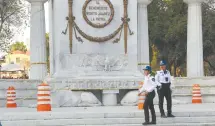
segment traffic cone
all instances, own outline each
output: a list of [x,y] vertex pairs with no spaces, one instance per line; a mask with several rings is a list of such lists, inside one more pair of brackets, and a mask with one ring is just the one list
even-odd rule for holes
[[38,112],[45,111],[51,111],[51,101],[50,92],[50,88],[48,84],[44,83],[43,83],[38,86],[38,91],[37,98],[38,96],[37,100],[38,98],[37,103],[37,110]]
[[7,90],[7,108],[16,108],[17,106],[16,101],[15,103],[16,95],[15,88],[12,86],[10,86]]
[[[141,110],[144,108],[145,94],[146,93],[141,93],[138,100],[138,109]],[[142,87],[144,83],[141,81],[139,84],[139,89],[142,88]]]
[[193,85],[192,98],[192,103],[195,104],[202,103],[202,98],[199,84],[195,84]]

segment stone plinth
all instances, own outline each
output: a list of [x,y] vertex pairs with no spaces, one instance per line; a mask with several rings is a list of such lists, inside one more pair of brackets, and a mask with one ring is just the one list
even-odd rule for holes
[[[63,98],[65,103],[69,101],[66,100],[70,100],[74,101],[74,97],[78,102],[78,100],[85,101],[87,100],[79,97],[84,96],[92,90],[112,90],[112,93],[117,93],[116,89],[120,90],[129,89],[138,89],[138,84],[131,81],[133,78],[127,78],[128,82],[124,80],[119,83],[116,78],[116,84],[113,85],[113,82],[108,82],[106,77],[106,79],[99,79],[92,81],[86,80],[86,82],[81,79],[77,82],[73,83],[73,79],[69,80],[65,79],[58,80],[54,79],[49,79],[49,83],[52,89],[51,91],[53,98],[56,93],[64,93]],[[178,104],[191,103],[192,95],[192,84],[200,84],[203,102],[204,103],[211,103],[215,102],[214,97],[215,86],[214,81],[215,83],[215,77],[204,77],[202,78],[175,78],[173,82],[175,86],[173,89],[173,104]],[[14,86],[16,90],[16,94],[17,96],[16,100],[18,107],[28,107],[35,106],[37,102],[37,86],[42,83],[42,81],[36,80],[0,80],[0,107],[6,107],[6,92],[9,86]],[[135,105],[138,103],[130,103],[137,98],[133,93],[129,93],[123,101],[124,105]],[[86,105],[84,106],[89,106],[90,104],[79,103],[78,105],[81,106]],[[72,92],[71,90],[80,91],[80,95],[76,92]],[[157,95],[155,99],[155,104],[157,104]],[[111,94],[110,97],[114,97]],[[96,99],[93,96],[92,99]],[[132,98],[131,101],[128,99]],[[107,91],[103,93],[108,93]],[[97,105],[93,104],[91,105]],[[111,102],[114,103],[116,102]],[[53,105],[54,107],[54,102]]]
[[[92,75],[94,76],[82,76],[70,78],[53,78],[48,81],[53,91],[59,90],[63,90],[82,91],[100,91],[102,95],[101,98],[102,96],[101,102],[102,100],[103,105],[113,106],[117,105],[117,95],[121,95],[119,93],[120,90],[137,89],[138,85],[138,79],[141,80],[141,78],[134,77],[128,76],[96,76]],[[99,97],[98,94],[97,97]]]

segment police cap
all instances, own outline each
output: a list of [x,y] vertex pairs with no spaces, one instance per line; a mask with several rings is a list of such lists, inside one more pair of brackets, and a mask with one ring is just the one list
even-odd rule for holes
[[161,60],[160,62],[160,66],[162,66],[166,65],[166,61],[165,60]]
[[150,66],[146,66],[143,70],[147,70],[151,72],[151,67]]

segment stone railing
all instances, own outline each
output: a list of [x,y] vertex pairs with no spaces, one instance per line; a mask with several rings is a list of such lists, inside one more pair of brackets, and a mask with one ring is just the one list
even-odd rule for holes
[[4,80],[0,79],[0,107],[5,106],[6,106],[6,92],[9,86],[14,86],[16,91],[16,101],[18,106],[21,107],[25,106],[29,106],[29,104],[36,104],[37,92],[37,85],[38,85],[43,82],[42,81],[36,80]]

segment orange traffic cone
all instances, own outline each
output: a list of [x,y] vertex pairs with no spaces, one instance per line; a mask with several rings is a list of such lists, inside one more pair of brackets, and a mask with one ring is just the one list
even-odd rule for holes
[[7,91],[7,108],[16,108],[17,106],[16,101],[15,103],[16,95],[15,88],[12,86],[10,86]]
[[[139,97],[138,104],[138,109],[141,110],[144,108],[145,94],[146,93],[141,93]],[[142,82],[140,82],[139,85],[139,89],[142,88],[142,87],[144,83]]]
[[37,98],[38,96],[37,100],[38,98],[37,105],[37,111],[51,111],[51,107],[50,88],[48,84],[43,83],[39,85],[38,87],[38,91]]
[[192,98],[192,102],[193,104],[202,103],[202,98],[199,84],[195,84],[193,85]]

